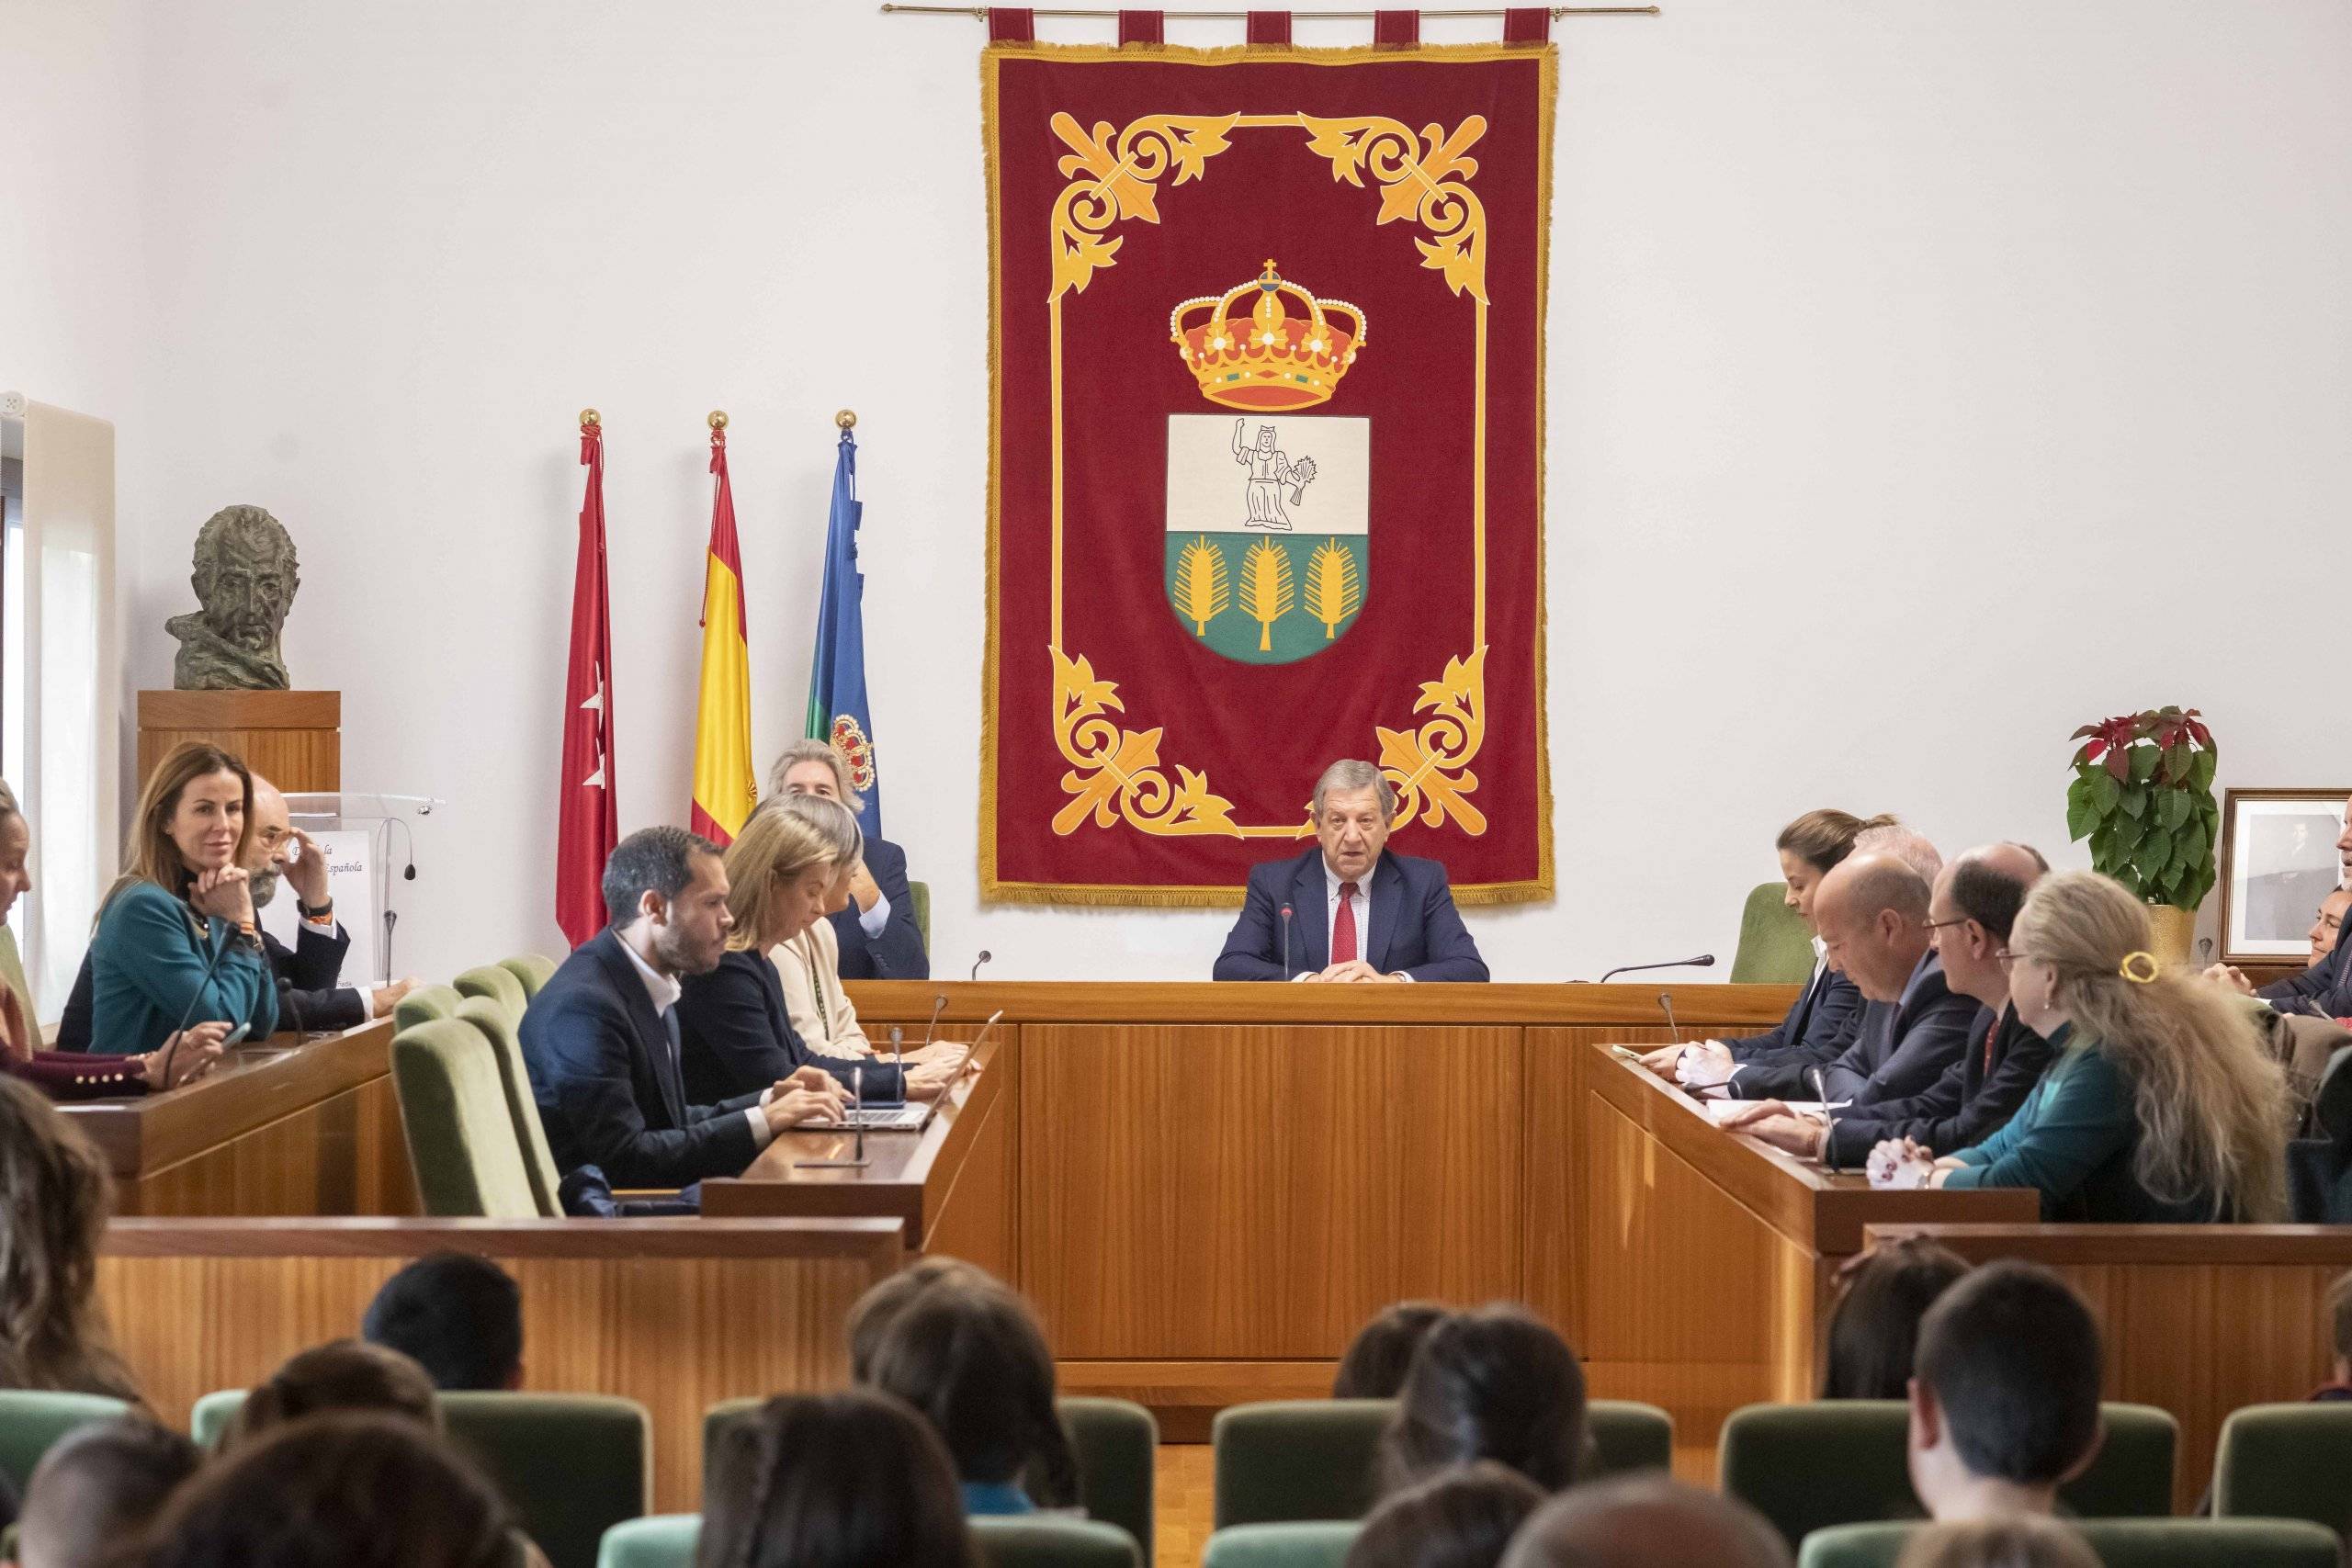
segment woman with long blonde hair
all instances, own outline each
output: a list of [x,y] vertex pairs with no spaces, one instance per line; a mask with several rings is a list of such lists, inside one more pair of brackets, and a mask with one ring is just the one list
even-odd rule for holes
[[763,1089],[802,1069],[819,1068],[846,1085],[854,1080],[865,1100],[886,1101],[935,1095],[952,1074],[952,1066],[932,1055],[908,1055],[903,1086],[897,1067],[872,1055],[836,1050],[831,1033],[811,1041],[798,1025],[793,995],[824,1017],[826,1011],[811,974],[797,987],[789,984],[777,961],[807,966],[822,962],[812,932],[833,935],[826,915],[840,907],[861,846],[858,829],[846,808],[821,796],[773,797],[756,808],[724,853],[733,928],[719,966],[705,975],[683,976],[679,1006],[684,1087],[689,1101],[706,1104]]
[[2284,1149],[2290,1116],[2288,1085],[2238,1001],[2182,970],[2165,968],[2152,955],[2153,930],[2144,906],[2118,883],[2096,873],[2075,871],[2043,877],[2020,908],[2006,954],[2018,1016],[2058,1052],[2048,1072],[2009,1124],[1983,1144],[1938,1162],[1929,1184],[1951,1188],[2027,1186],[2041,1190],[2044,1217],[2136,1222],[2233,1220],[2256,1223],[2281,1221],[2287,1213]]
[[138,1397],[129,1371],[111,1348],[95,1298],[98,1251],[110,1210],[110,1181],[105,1162],[90,1142],[29,1084],[0,1077],[0,1388],[94,1393],[129,1399]]

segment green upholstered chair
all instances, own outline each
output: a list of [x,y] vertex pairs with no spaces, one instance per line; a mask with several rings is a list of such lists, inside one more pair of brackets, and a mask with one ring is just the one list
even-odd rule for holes
[[[613,1526],[645,1516],[650,1495],[650,1418],[643,1406],[630,1400],[592,1395],[452,1392],[438,1396],[444,1427],[450,1439],[472,1456],[514,1509],[520,1525],[557,1568],[592,1568],[599,1560],[599,1543]],[[243,1405],[245,1391],[231,1390],[202,1395],[192,1411],[191,1435],[201,1447],[215,1448]]]
[[970,1521],[980,1562],[989,1568],[1141,1568],[1141,1550],[1125,1529],[1105,1523],[1060,1517],[1028,1516],[977,1517]]
[[928,953],[930,947],[932,895],[927,882],[910,880],[909,888],[913,919]]
[[450,1019],[425,1022],[396,1034],[391,1046],[391,1072],[408,1149],[425,1213],[434,1217],[528,1219],[542,1217],[491,1043],[470,1021]]
[[[1090,1518],[1124,1529],[1136,1542],[1145,1568],[1152,1562],[1155,1524],[1155,1471],[1158,1448],[1158,1426],[1147,1408],[1123,1400],[1072,1396],[1056,1402],[1079,1470],[1080,1503]],[[755,1412],[764,1401],[750,1397],[717,1402],[706,1411],[704,1428],[704,1473],[710,1473],[714,1446],[727,1423]]]
[[16,996],[22,1018],[31,1026],[37,1022],[39,1015],[35,1009],[13,929],[0,924],[0,984]]
[[522,983],[511,971],[500,964],[492,964],[469,968],[454,977],[452,984],[463,997],[489,998],[503,1008],[518,1022],[528,1002]]
[[1588,1404],[1588,1423],[1593,1445],[1592,1476],[1610,1476],[1634,1471],[1671,1468],[1674,1427],[1670,1414],[1658,1406],[1632,1401],[1593,1400]]
[[661,1515],[619,1523],[606,1529],[596,1558],[597,1568],[692,1568],[700,1537],[700,1515]]
[[81,1425],[112,1418],[127,1414],[131,1406],[122,1400],[92,1394],[46,1391],[0,1390],[0,1472],[20,1492],[45,1451],[59,1438]]
[[514,976],[521,987],[526,1005],[553,975],[558,967],[558,961],[542,954],[528,953],[511,956],[501,961],[501,965]]
[[2220,1436],[2213,1483],[2214,1514],[2220,1517],[2263,1517],[2309,1520],[2343,1535],[2352,1522],[2352,1403],[2260,1404],[2240,1408],[2226,1417]]
[[466,998],[452,987],[446,985],[433,985],[415,987],[395,1004],[393,1014],[396,1031],[404,1031],[419,1023],[455,1017],[459,1005]]
[[644,1406],[633,1401],[605,1396],[524,1393],[447,1393],[439,1398],[446,1429],[453,1441],[474,1455],[515,1510],[522,1528],[547,1555],[553,1568],[594,1568],[607,1528],[646,1515],[650,1502],[651,1421]]
[[1325,1400],[1258,1403],[1230,1407],[1216,1415],[1212,1431],[1216,1528],[1307,1520],[1356,1520],[1368,1512],[1375,1498],[1374,1465],[1379,1441],[1395,1408],[1393,1400]]
[[1239,1526],[1219,1529],[1209,1538],[1203,1559],[1203,1568],[1340,1568],[1362,1526],[1352,1521],[1295,1521]]
[[[2106,1568],[2332,1568],[2338,1561],[2338,1544],[2333,1532],[2306,1521],[2280,1519],[2079,1519],[2075,1526]],[[1799,1568],[1894,1568],[1913,1534],[1926,1526],[1915,1523],[1871,1523],[1830,1527],[1807,1536],[1798,1560]]]
[[541,1217],[562,1218],[560,1179],[533,1093],[520,1043],[517,1021],[498,1003],[487,998],[467,998],[460,1003],[456,1016],[476,1028],[489,1043],[530,1185]]
[[1784,883],[1773,882],[1758,886],[1747,897],[1742,913],[1740,935],[1729,977],[1732,983],[1804,984],[1811,977],[1815,963],[1811,932],[1800,916],[1785,906],[1787,888]]
[[[1910,1487],[1906,1457],[1907,1408],[1902,1401],[1820,1401],[1798,1404],[1758,1404],[1735,1411],[1724,1422],[1719,1455],[1722,1489],[1756,1506],[1793,1545],[1824,1526],[1919,1517],[1924,1513]],[[2177,1425],[2167,1413],[2146,1406],[2108,1403],[2101,1407],[2107,1437],[2088,1471],[2061,1491],[2062,1505],[2081,1517],[2160,1517],[2169,1513]]]

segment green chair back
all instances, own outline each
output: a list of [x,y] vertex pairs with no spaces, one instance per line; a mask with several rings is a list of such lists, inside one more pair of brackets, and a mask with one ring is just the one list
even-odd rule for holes
[[1375,1501],[1374,1465],[1380,1438],[1395,1409],[1393,1400],[1323,1400],[1258,1403],[1230,1407],[1216,1415],[1212,1432],[1216,1528],[1313,1520],[1359,1520]]
[[2214,1514],[2220,1517],[2267,1517],[2312,1521],[2342,1536],[2352,1522],[2352,1403],[2258,1404],[2236,1410],[2225,1419],[2219,1440],[2213,1487]]
[[700,1515],[661,1515],[622,1522],[606,1529],[597,1554],[597,1568],[692,1568],[699,1541],[701,1523]]
[[241,1410],[246,1395],[246,1390],[216,1391],[200,1396],[191,1409],[190,1436],[198,1447],[209,1452],[219,1449]]
[[927,952],[930,948],[932,897],[931,890],[927,882],[910,880],[909,886],[912,915]]
[[501,966],[508,971],[519,983],[526,1005],[554,974],[558,966],[557,961],[543,954],[528,953],[511,956],[501,961]]
[[34,1006],[13,929],[0,924],[0,984],[16,996],[22,1017],[29,1027],[37,1025],[39,1017]]
[[1785,905],[1787,887],[1782,882],[1758,885],[1747,897],[1743,908],[1740,935],[1729,977],[1732,983],[1803,984],[1810,978],[1815,964],[1811,933],[1801,918]]
[[504,1100],[540,1217],[561,1218],[560,1179],[532,1090],[515,1022],[497,1002],[484,997],[463,999],[457,1012],[459,1019],[474,1026],[490,1044]]
[[130,1412],[130,1405],[119,1399],[92,1394],[48,1391],[0,1390],[0,1472],[20,1494],[44,1452],[62,1437],[84,1424],[115,1418]]
[[2173,1485],[2178,1440],[2178,1422],[2169,1412],[2149,1405],[2109,1402],[2102,1404],[2103,1440],[2098,1454],[2084,1474],[2059,1489],[2060,1508],[2079,1518],[2146,1518],[2168,1517],[2173,1512]]
[[1588,1404],[1588,1423],[1592,1443],[1592,1474],[1590,1479],[1644,1470],[1663,1470],[1671,1468],[1674,1427],[1671,1416],[1661,1407],[1632,1401],[1593,1400]]
[[978,1517],[970,1521],[980,1562],[989,1568],[1140,1568],[1143,1560],[1138,1546],[1124,1529],[1109,1524],[1054,1517]]
[[492,964],[470,968],[455,976],[452,984],[463,997],[486,998],[502,1007],[518,1023],[527,1003],[522,982],[511,972],[501,964]]
[[[1072,1396],[1056,1402],[1079,1471],[1080,1504],[1091,1519],[1121,1528],[1135,1540],[1145,1568],[1151,1564],[1155,1534],[1155,1477],[1158,1445],[1157,1423],[1146,1408],[1124,1400]],[[715,1447],[727,1424],[754,1413],[764,1401],[740,1397],[716,1403],[707,1409],[704,1426],[704,1474],[712,1473]]]
[[[2333,1568],[2339,1559],[2335,1534],[2303,1520],[2079,1519],[2074,1525],[2105,1568]],[[1798,1568],[1894,1568],[1912,1536],[1926,1526],[1915,1523],[1869,1523],[1830,1527],[1807,1536],[1798,1558]]]
[[410,1157],[426,1216],[530,1219],[542,1217],[491,1043],[471,1022],[452,1019],[424,1022],[395,1035],[391,1049],[392,1076]]
[[1238,1526],[1216,1530],[1207,1541],[1202,1568],[1341,1568],[1362,1526],[1352,1521],[1296,1521]]
[[466,998],[452,987],[445,984],[414,987],[395,1005],[393,1014],[396,1032],[404,1031],[420,1023],[455,1017],[458,1007]]

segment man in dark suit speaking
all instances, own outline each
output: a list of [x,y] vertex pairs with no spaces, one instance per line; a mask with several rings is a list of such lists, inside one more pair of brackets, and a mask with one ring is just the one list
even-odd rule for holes
[[614,1188],[675,1188],[713,1176],[738,1176],[777,1133],[806,1122],[836,1120],[845,1100],[837,1081],[809,1066],[764,1090],[700,1106],[685,1102],[680,1062],[679,976],[707,973],[718,965],[733,923],[727,903],[729,882],[718,852],[710,842],[676,827],[655,827],[632,834],[616,846],[606,864],[602,889],[611,924],[570,956],[530,1002],[518,1031],[534,1096],[557,1165],[564,1173],[594,1164]]
[[1296,857],[1260,865],[1250,874],[1243,909],[1214,968],[1217,980],[1398,981],[1487,981],[1489,974],[1453,904],[1444,866],[1437,861],[1392,854],[1385,849],[1396,805],[1394,792],[1376,766],[1350,759],[1333,763],[1317,782],[1312,802],[1318,845]]

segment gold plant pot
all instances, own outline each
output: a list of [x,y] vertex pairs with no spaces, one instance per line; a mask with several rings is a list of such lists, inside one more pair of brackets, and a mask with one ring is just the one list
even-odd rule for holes
[[2164,966],[2187,965],[2191,962],[2196,925],[2196,912],[2165,905],[2150,904],[2148,912],[2154,930],[2154,954]]

